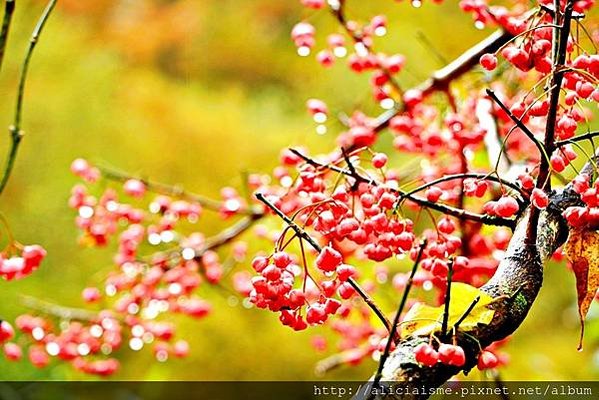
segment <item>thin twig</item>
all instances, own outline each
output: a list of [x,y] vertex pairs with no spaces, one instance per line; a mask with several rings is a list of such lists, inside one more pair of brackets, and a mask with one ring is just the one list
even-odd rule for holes
[[[429,208],[457,218],[461,218],[479,222],[483,224],[497,226],[505,226],[513,229],[515,225],[514,220],[498,217],[494,217],[479,214],[449,206],[441,203],[434,203],[420,197],[412,195],[407,196],[407,193],[399,189],[389,188],[393,192],[423,207]],[[320,163],[295,149],[290,149],[290,151],[297,155],[309,164],[317,168],[323,168],[352,177],[355,179],[373,186],[381,186],[381,184],[372,178],[368,178],[358,174],[352,174],[349,170],[332,165]]]
[[22,295],[21,298],[23,303],[26,307],[44,314],[51,315],[66,320],[93,321],[98,321],[98,314],[94,312],[83,309],[63,306],[29,296]]
[[[550,87],[552,88],[549,100],[549,108],[546,122],[544,147],[546,154],[551,155],[555,149],[555,130],[560,97],[564,73],[561,67],[565,64],[567,53],[568,39],[570,35],[570,31],[574,2],[573,0],[568,0],[563,16],[563,23],[560,28],[554,28],[553,46],[554,44],[553,72]],[[541,188],[547,191],[551,191],[551,171],[549,160],[542,157],[539,166],[539,172],[536,183],[536,188]],[[529,244],[536,244],[538,231],[538,225],[540,214],[540,210],[534,206],[530,212],[527,230],[527,239]],[[559,25],[559,18],[560,14],[559,9],[560,2],[556,1],[557,7],[555,10],[554,24]]]
[[[208,209],[218,211],[222,208],[223,202],[202,195],[190,192],[180,187],[153,181],[137,176],[135,176],[105,167],[99,167],[102,176],[107,179],[118,182],[124,182],[130,179],[135,179],[140,181],[145,185],[147,189],[153,192],[197,203]],[[249,206],[236,211],[237,214],[250,215],[259,214],[262,212]]]
[[379,382],[382,376],[384,365],[390,353],[392,344],[395,338],[400,317],[405,307],[412,285],[414,277],[419,265],[426,247],[427,243],[426,239],[422,241],[422,242],[409,277],[406,283],[406,286],[403,292],[401,300],[394,318],[390,334],[383,353],[380,359],[378,368],[374,380],[375,387]]
[[508,116],[522,131],[535,145],[539,150],[541,158],[545,152],[542,143],[539,141],[525,124],[511,112],[511,111],[497,96],[494,91],[490,89],[486,89],[486,92],[488,95]]
[[453,328],[454,332],[455,330],[456,332],[459,327],[459,326],[468,316],[472,311],[476,305],[480,300],[480,296],[477,296],[462,315],[454,325]]
[[576,142],[583,141],[589,139],[589,140],[599,136],[599,131],[594,131],[596,132],[590,132],[567,139],[555,142],[555,147],[558,148],[563,146],[567,144],[571,144]]
[[450,259],[448,263],[447,284],[443,316],[441,332],[442,337],[446,336],[447,332],[449,317],[449,312],[451,296],[451,288],[453,272],[453,259]]
[[0,69],[1,69],[4,58],[11,22],[15,7],[15,0],[5,0],[5,10],[2,24],[2,28],[0,34]]
[[3,174],[0,180],[0,195],[3,192],[9,179],[14,166],[19,146],[24,134],[21,128],[23,101],[28,70],[30,61],[43,29],[50,15],[56,4],[56,0],[50,0],[35,27],[31,37],[28,50],[23,63],[19,84],[13,124],[9,128],[11,141]]

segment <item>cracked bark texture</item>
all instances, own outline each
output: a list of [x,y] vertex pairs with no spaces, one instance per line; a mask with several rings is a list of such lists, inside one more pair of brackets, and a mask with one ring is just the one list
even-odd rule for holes
[[[497,300],[494,304],[495,314],[490,324],[482,326],[467,335],[458,332],[457,343],[464,348],[467,359],[465,366],[460,368],[445,365],[440,363],[432,367],[421,366],[414,359],[414,348],[421,343],[430,341],[428,336],[407,337],[401,340],[384,365],[381,382],[393,383],[394,388],[401,388],[403,393],[424,389],[428,390],[439,387],[460,371],[467,372],[475,366],[480,348],[474,336],[483,348],[512,334],[520,325],[526,317],[541,288],[543,279],[543,266],[557,248],[565,242],[568,236],[568,228],[561,214],[567,207],[581,205],[580,197],[568,185],[564,190],[551,192],[549,207],[541,213],[538,225],[538,237],[536,243],[527,243],[527,227],[530,210],[529,208],[519,220],[505,255],[493,277],[480,289]],[[388,395],[383,398],[424,399],[428,395],[406,395],[393,397]]]

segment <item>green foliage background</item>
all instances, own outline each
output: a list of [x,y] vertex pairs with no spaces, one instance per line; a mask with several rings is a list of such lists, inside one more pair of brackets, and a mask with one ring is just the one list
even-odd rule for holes
[[[298,1],[262,0],[141,1],[137,2],[89,0],[80,4],[72,0],[62,2],[50,20],[32,62],[25,100],[24,127],[26,134],[11,182],[0,200],[0,207],[21,243],[42,243],[50,253],[42,268],[26,280],[0,283],[0,315],[9,320],[26,311],[18,297],[24,294],[71,306],[83,306],[79,291],[111,269],[111,249],[99,250],[79,247],[73,213],[66,204],[70,189],[77,180],[69,174],[69,162],[80,156],[164,182],[178,183],[193,191],[215,196],[223,185],[240,185],[242,171],[268,172],[276,165],[280,148],[291,145],[308,145],[314,152],[333,146],[333,132],[319,138],[303,108],[309,97],[324,98],[333,110],[350,110],[358,104],[374,114],[379,111],[369,100],[367,77],[350,74],[342,64],[325,71],[314,60],[297,57],[288,33],[295,22],[304,16],[327,33],[338,29],[327,13],[311,15],[302,10]],[[297,334],[280,325],[272,313],[229,305],[221,291],[203,286],[198,294],[213,301],[215,312],[203,321],[182,320],[179,336],[189,340],[193,349],[189,359],[156,363],[149,349],[138,353],[121,350],[122,369],[114,379],[183,380],[314,380],[313,366],[327,354],[319,354],[310,347],[310,337],[317,329]],[[574,278],[564,265],[549,265],[544,289],[526,322],[507,347],[513,360],[503,373],[503,379],[597,379],[599,375],[599,308],[595,303],[589,316],[585,352],[576,352],[578,333]],[[417,37],[423,33],[441,56],[451,59],[489,33],[474,28],[469,16],[462,14],[453,0],[415,10],[407,4],[388,1],[349,2],[358,19],[384,10],[391,20],[391,31],[378,48],[407,54],[409,62],[400,82],[407,88],[423,80],[442,63]],[[30,33],[44,3],[37,1],[19,1],[0,82],[0,127],[10,125],[19,70]],[[9,363],[0,358],[0,378],[8,380],[63,379],[92,379],[59,362],[39,371],[26,362]],[[323,378],[364,379],[373,371],[375,363],[367,361],[357,368],[341,368]],[[216,232],[222,225],[210,218],[199,225],[208,232]],[[8,143],[8,131],[0,138],[2,155]],[[390,162],[399,167],[404,160],[396,154]],[[381,149],[390,149],[388,138],[379,144]],[[395,304],[382,301],[383,308],[390,311]],[[156,12],[157,7],[168,7],[169,12]],[[482,376],[476,371],[471,376],[476,379]]]

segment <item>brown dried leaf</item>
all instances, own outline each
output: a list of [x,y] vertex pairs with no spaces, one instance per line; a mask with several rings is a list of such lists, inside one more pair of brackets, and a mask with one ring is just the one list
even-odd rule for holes
[[585,230],[575,229],[570,231],[568,240],[564,248],[564,252],[571,263],[576,279],[576,285],[578,297],[578,307],[581,324],[581,332],[579,345],[578,349],[581,351],[584,332],[584,325],[585,319],[591,304],[599,288],[599,232]]

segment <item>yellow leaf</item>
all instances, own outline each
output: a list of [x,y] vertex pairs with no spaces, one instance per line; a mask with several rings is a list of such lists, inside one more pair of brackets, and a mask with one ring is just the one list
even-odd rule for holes
[[[466,312],[476,298],[480,299],[464,320],[460,323],[459,328],[462,331],[467,332],[472,330],[480,324],[489,324],[495,312],[487,307],[495,300],[485,293],[474,287],[464,283],[456,282],[451,285],[451,295],[449,309],[448,328],[453,327]],[[401,337],[413,335],[421,336],[426,335],[441,329],[444,310],[444,305],[437,307],[433,307],[420,303],[416,303],[407,313],[402,322],[401,329]]]
[[570,231],[568,240],[564,248],[564,252],[571,263],[576,279],[576,286],[578,298],[578,307],[581,324],[581,332],[579,345],[578,349],[581,350],[584,333],[584,325],[585,319],[591,304],[599,288],[599,232],[578,229]]

